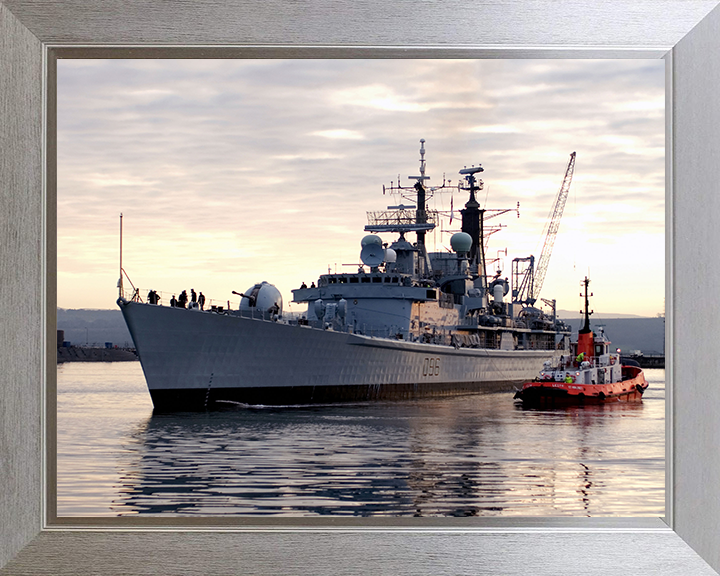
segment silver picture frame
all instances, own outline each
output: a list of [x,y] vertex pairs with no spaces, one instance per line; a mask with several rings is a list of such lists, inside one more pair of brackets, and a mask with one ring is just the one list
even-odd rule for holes
[[[717,0],[679,0],[558,3],[549,0],[527,3],[522,0],[334,3],[318,0],[300,3],[248,0],[191,3],[121,0],[0,0],[0,346],[0,574],[577,574],[716,574],[720,567],[720,391],[715,379],[720,371],[714,347],[720,311],[713,301],[720,274],[714,260],[720,229],[714,222],[720,167],[720,57],[720,11]],[[81,57],[186,58],[190,57],[397,58],[665,58],[667,74],[666,331],[667,348],[666,511],[665,518],[287,519],[283,520],[118,518],[64,519],[55,516],[55,196],[55,68],[57,59]]]

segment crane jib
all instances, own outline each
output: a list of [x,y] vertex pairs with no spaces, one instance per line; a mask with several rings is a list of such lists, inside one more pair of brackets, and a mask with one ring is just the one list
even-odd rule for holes
[[[514,278],[518,279],[523,274],[523,279],[515,289],[516,294],[515,298],[517,302],[533,304],[538,299],[545,277],[569,191],[574,171],[576,152],[572,152],[569,162],[550,217],[543,232],[545,238],[540,258],[536,268],[534,257],[522,258],[513,259]],[[529,262],[526,268],[521,272],[519,268],[519,262]]]

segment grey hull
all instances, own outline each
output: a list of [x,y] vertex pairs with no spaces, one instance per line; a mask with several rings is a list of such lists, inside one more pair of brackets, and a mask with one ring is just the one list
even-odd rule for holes
[[155,408],[159,410],[204,409],[234,402],[278,405],[411,398],[508,390],[536,376],[545,361],[553,356],[553,350],[506,350],[453,347],[385,339],[251,318],[131,302],[118,301],[136,347]]

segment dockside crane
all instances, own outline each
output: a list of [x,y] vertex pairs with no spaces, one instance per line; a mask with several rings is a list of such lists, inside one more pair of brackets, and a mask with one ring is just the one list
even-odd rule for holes
[[519,303],[533,306],[538,299],[545,277],[569,191],[574,171],[576,152],[572,152],[552,213],[548,221],[542,251],[536,268],[534,255],[524,258],[516,258],[512,261],[513,293],[513,301]]

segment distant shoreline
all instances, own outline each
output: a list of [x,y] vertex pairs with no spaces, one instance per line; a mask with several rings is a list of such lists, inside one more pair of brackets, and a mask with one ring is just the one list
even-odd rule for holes
[[106,362],[129,361],[138,361],[138,357],[134,349],[122,348],[111,348],[89,347],[70,346],[68,347],[59,347],[57,350],[57,363],[60,364],[67,362]]

